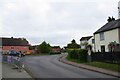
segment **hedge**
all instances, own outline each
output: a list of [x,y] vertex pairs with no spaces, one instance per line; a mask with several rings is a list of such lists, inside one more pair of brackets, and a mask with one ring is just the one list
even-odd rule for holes
[[68,54],[69,58],[73,59],[77,59],[81,61],[79,62],[87,62],[87,57],[88,55],[87,50],[83,49],[78,49],[80,50],[76,49],[78,50],[74,49],[76,50],[68,50]]

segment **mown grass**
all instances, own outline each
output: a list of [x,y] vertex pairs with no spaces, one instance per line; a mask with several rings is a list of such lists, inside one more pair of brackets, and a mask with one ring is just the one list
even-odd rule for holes
[[116,64],[113,64],[101,62],[91,62],[87,63],[89,62],[85,63],[84,63],[77,59],[72,59],[68,56],[65,58],[69,61],[79,63],[79,64],[82,63],[87,65],[96,67],[105,69],[117,72],[120,72],[120,65]]
[[85,64],[96,67],[103,68],[108,70],[117,71],[115,72],[120,72],[120,65],[116,64],[113,64],[101,62],[90,62]]

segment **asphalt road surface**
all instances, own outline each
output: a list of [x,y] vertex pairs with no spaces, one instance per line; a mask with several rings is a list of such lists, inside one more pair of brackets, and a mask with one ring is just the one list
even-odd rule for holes
[[79,68],[63,63],[58,61],[58,58],[62,55],[50,55],[46,56],[37,56],[31,57],[33,56],[26,57],[24,61],[25,67],[34,78],[113,78],[115,77],[107,75],[100,73],[91,71]]

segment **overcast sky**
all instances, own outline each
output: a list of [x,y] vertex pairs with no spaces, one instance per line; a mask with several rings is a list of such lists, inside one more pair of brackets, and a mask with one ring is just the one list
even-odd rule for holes
[[75,39],[77,43],[81,43],[79,41],[79,39],[84,36],[89,36],[93,35],[94,32],[105,24],[107,21],[108,16],[113,16],[116,18],[118,18],[118,8],[117,10],[119,0],[91,0],[93,1],[87,0],[0,0],[0,36],[5,37],[16,37],[14,38],[24,37],[33,45],[39,44],[43,41],[49,42],[52,45],[57,45],[64,46],[68,43],[73,39]]

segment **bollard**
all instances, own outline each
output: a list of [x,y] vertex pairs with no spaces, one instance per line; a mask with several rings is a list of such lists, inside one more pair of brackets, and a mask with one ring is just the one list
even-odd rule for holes
[[7,55],[3,55],[2,58],[2,62],[7,62]]
[[12,60],[10,59],[12,59],[10,55],[7,56],[7,61],[8,63],[12,63]]

